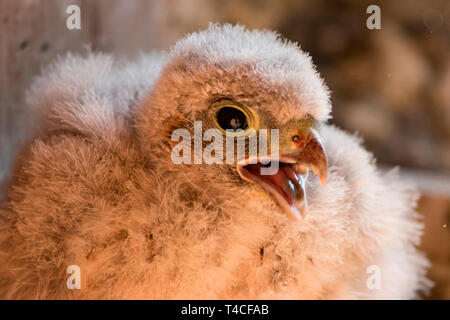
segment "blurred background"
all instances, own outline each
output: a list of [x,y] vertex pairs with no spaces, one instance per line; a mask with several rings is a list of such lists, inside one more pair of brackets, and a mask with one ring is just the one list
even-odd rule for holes
[[[167,49],[179,38],[188,33],[207,27],[208,22],[228,22],[245,24],[248,28],[273,29],[291,40],[298,41],[303,49],[311,54],[314,61],[331,90],[334,116],[331,122],[363,137],[367,148],[374,153],[379,164],[385,169],[400,165],[402,178],[416,184],[422,192],[418,210],[424,214],[426,228],[422,246],[433,263],[429,276],[437,283],[429,298],[450,299],[450,23],[450,0],[396,0],[384,1],[344,0],[231,0],[227,1],[199,0],[0,0],[0,186],[4,186],[10,174],[16,154],[29,135],[33,120],[33,111],[24,102],[24,94],[33,76],[39,73],[41,67],[67,51],[84,53],[88,44],[93,49],[131,58],[153,49]],[[68,30],[66,26],[67,6],[77,4],[81,9],[81,30]],[[366,28],[367,6],[375,4],[381,8],[381,30],[370,30]]]

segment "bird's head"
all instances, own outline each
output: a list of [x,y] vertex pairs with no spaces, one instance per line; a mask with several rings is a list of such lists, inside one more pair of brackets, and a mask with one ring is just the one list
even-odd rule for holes
[[[317,179],[307,172],[312,171],[324,185],[327,175],[327,163],[326,154],[318,130],[321,124],[329,118],[330,108],[328,90],[315,70],[310,57],[295,44],[281,39],[279,35],[266,31],[250,31],[241,26],[211,25],[207,30],[189,35],[174,46],[168,55],[168,61],[147,102],[147,107],[142,109],[141,138],[159,140],[159,144],[168,147],[161,151],[170,163],[171,170],[178,170],[179,175],[189,175],[193,184],[200,179],[204,188],[220,185],[239,193],[234,196],[242,201],[249,196],[269,205],[278,206],[290,219],[298,220],[305,214],[307,202],[305,187],[308,179]],[[174,163],[174,152],[184,159],[184,163]],[[183,133],[187,133],[189,138],[182,138]],[[243,148],[238,146],[238,141],[242,142]]]

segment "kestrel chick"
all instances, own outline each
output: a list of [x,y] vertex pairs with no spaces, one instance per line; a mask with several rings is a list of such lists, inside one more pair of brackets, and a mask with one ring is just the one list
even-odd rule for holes
[[[312,64],[311,58],[296,45],[269,31],[250,31],[241,26],[211,25],[208,29],[183,38],[166,54],[156,52],[142,57],[135,63],[115,60],[109,55],[91,53],[85,58],[69,55],[48,67],[32,86],[28,101],[42,113],[42,129],[19,159],[6,199],[0,210],[0,298],[29,299],[71,298],[76,299],[180,299],[407,299],[416,297],[430,285],[426,277],[427,260],[416,248],[420,241],[422,225],[415,210],[417,195],[414,190],[400,181],[394,172],[381,175],[372,157],[361,145],[360,140],[327,123],[331,110],[328,90]],[[225,137],[241,135],[266,129],[269,148],[277,141],[278,154],[268,153],[265,164],[260,153],[252,159],[249,155],[250,141],[245,141],[245,158],[238,159],[234,150],[231,160],[220,163],[173,162],[173,151],[179,142],[172,137],[178,128],[192,136],[189,146],[197,144],[204,151],[209,146],[204,137],[208,129],[217,129]],[[72,265],[80,267],[81,290],[70,290],[67,286],[67,267]],[[274,174],[264,175],[261,170],[274,163],[278,168]],[[185,158],[195,158],[197,150]]]

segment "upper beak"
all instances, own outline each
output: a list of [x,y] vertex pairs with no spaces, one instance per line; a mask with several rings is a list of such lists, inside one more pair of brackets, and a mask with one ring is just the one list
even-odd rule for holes
[[299,165],[310,169],[318,176],[321,182],[322,186],[324,186],[326,182],[327,177],[328,165],[324,147],[320,136],[316,130],[311,128],[305,147],[298,149],[289,153],[282,154],[282,158],[292,159],[294,161]]
[[248,181],[259,184],[270,194],[289,218],[294,221],[299,221],[306,214],[307,208],[307,198],[305,184],[307,177],[308,169],[311,169],[320,179],[322,186],[326,184],[328,165],[324,147],[320,137],[317,131],[311,128],[306,136],[302,137],[301,143],[295,145],[288,151],[280,153],[279,157],[270,159],[273,162],[277,162],[279,168],[271,175],[261,174],[261,170],[264,166],[259,162],[256,164],[251,164],[247,161],[244,163],[238,164],[237,168],[239,173],[242,178]]

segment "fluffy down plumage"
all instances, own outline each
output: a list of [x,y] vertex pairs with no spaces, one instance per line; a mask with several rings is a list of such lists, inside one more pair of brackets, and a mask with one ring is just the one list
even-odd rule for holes
[[[330,107],[327,90],[311,63],[311,59],[294,44],[282,40],[272,32],[248,31],[240,26],[211,26],[207,30],[186,36],[168,54],[156,53],[142,56],[137,62],[117,61],[108,55],[90,53],[85,57],[68,55],[45,69],[30,90],[29,103],[42,112],[42,129],[30,146],[21,156],[6,200],[0,210],[0,298],[96,298],[305,299],[414,299],[431,286],[426,277],[427,259],[417,250],[423,226],[415,209],[417,193],[398,179],[396,173],[380,174],[370,153],[364,150],[359,139],[323,122],[329,118]],[[266,111],[280,127],[289,120],[311,115],[318,121],[328,157],[328,181],[322,189],[316,176],[309,176],[307,186],[309,207],[307,218],[297,224],[289,221],[271,199],[240,178],[231,167],[223,165],[176,165],[171,162],[164,127],[170,117],[181,116],[188,124],[197,118],[211,97],[232,97]],[[66,267],[74,264],[81,267],[82,290],[69,290],[66,286]],[[381,290],[369,290],[366,285],[370,265],[379,265],[381,272]]]

